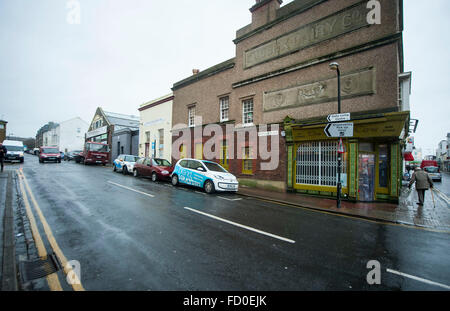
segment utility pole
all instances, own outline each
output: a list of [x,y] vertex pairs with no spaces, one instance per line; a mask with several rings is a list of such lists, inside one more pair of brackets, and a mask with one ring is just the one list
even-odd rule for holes
[[[341,206],[341,191],[342,187],[341,180],[341,160],[340,146],[342,146],[342,138],[338,138],[340,139],[338,145],[337,151],[338,163],[337,171],[338,175],[337,186],[337,208],[339,209]],[[338,62],[334,62],[329,65],[331,70],[336,70],[337,74],[338,86],[338,114],[342,113],[341,112],[341,90],[340,71]]]

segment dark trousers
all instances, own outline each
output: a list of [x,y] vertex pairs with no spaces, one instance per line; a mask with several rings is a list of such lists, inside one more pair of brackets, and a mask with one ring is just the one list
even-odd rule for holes
[[418,196],[419,200],[419,204],[422,205],[424,204],[425,197],[425,193],[426,189],[417,189]]
[[1,172],[3,172],[4,164],[4,158],[0,158],[1,170]]

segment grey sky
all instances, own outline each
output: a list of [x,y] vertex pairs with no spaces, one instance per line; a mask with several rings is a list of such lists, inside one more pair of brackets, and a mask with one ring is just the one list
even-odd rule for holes
[[[98,105],[109,111],[138,115],[137,107],[142,103],[169,93],[173,83],[191,75],[193,68],[204,69],[235,56],[234,38],[236,30],[251,22],[251,13],[247,10],[254,4],[254,0],[174,0],[170,1],[142,0],[78,0],[81,6],[81,25],[67,24],[67,0],[0,0],[0,117],[8,121],[8,133],[20,136],[34,136],[39,127],[50,121],[62,121],[78,116],[89,123]],[[420,120],[415,144],[426,149],[434,149],[450,130],[450,109],[446,102],[450,95],[448,72],[450,68],[448,59],[450,38],[446,33],[450,25],[447,15],[450,10],[450,3],[446,0],[408,0],[404,2],[405,24],[404,40],[405,58],[405,71],[413,71],[413,82],[411,100],[412,116]]]

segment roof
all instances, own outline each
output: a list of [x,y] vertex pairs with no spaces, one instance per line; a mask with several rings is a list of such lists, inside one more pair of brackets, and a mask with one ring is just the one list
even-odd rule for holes
[[115,125],[115,129],[122,128],[139,128],[140,117],[139,116],[129,115],[122,114],[104,111],[103,111],[110,124]]
[[168,102],[174,99],[174,97],[173,93],[171,93],[156,99],[142,104],[138,110],[141,111],[145,110],[152,107]]

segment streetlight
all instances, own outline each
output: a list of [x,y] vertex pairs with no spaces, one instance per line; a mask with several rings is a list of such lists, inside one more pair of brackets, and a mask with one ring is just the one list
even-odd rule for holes
[[[342,185],[341,182],[341,154],[339,151],[339,147],[338,148],[337,152],[338,158],[338,169],[337,167],[338,173],[337,194],[337,208],[341,208],[341,201],[340,197]],[[341,112],[341,88],[339,63],[335,62],[329,64],[329,66],[331,70],[335,70],[337,72],[338,88],[338,114],[342,113]],[[342,144],[342,138],[341,137],[339,143],[338,147],[339,146]]]

